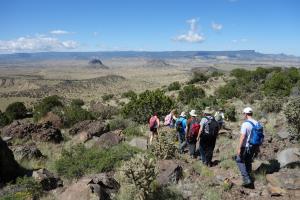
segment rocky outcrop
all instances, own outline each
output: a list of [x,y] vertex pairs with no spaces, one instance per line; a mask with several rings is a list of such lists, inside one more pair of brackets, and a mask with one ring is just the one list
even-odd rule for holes
[[147,149],[147,139],[142,137],[135,137],[137,138],[133,138],[128,144],[131,146],[136,147],[140,149],[145,150]]
[[179,163],[174,160],[159,160],[158,163],[158,169],[159,171],[157,179],[158,184],[162,186],[165,185],[172,183],[176,183],[182,178],[183,174],[183,169]]
[[6,143],[6,142],[3,141],[1,137],[0,138],[0,188],[2,184],[9,182],[13,180],[19,176],[23,176],[25,174],[25,170],[20,167],[14,158],[14,156],[12,152],[8,147]]
[[63,124],[63,122],[62,118],[52,112],[48,112],[46,115],[39,120],[39,123],[43,123],[41,124],[51,122],[52,125],[56,128],[62,128]]
[[95,141],[96,140],[93,146],[95,147],[102,148],[109,148],[122,142],[123,138],[122,135],[121,130],[116,130],[114,131],[102,134],[99,138],[94,137]]
[[107,67],[107,66],[103,64],[101,60],[97,58],[95,58],[89,61],[89,63],[88,68],[99,69],[109,69],[109,67]]
[[89,138],[93,138],[91,137],[96,136],[100,137],[103,134],[109,131],[109,126],[102,121],[96,120],[97,121],[90,120],[86,120],[75,124],[69,131],[70,136],[71,135],[75,135],[78,134],[82,132],[86,132],[89,136]]
[[288,148],[278,153],[277,158],[277,159],[280,164],[280,166],[281,168],[286,166],[298,164],[299,166],[300,162],[300,149],[298,148]]
[[60,195],[59,195],[58,199],[71,200],[96,200],[94,199],[101,200],[108,200],[112,199],[114,193],[115,193],[119,190],[120,186],[118,182],[112,177],[114,176],[104,173],[100,173],[102,174],[97,174],[90,177],[84,177],[80,179],[75,183],[70,186]]
[[14,121],[13,123],[3,128],[3,133],[5,136],[9,136],[14,138],[23,139],[31,139],[34,141],[51,142],[58,143],[62,141],[63,139],[62,135],[59,129],[56,128],[49,122],[42,124],[37,124],[29,123],[18,121]]
[[20,145],[14,146],[11,147],[16,160],[21,161],[25,159],[29,160],[33,159],[37,159],[45,157],[38,148],[37,148],[35,143],[31,143],[31,144]]
[[62,180],[58,177],[54,176],[55,175],[46,169],[38,169],[40,170],[33,171],[32,176],[42,187],[44,191],[49,191],[54,189],[58,187],[62,187],[63,185],[63,184]]

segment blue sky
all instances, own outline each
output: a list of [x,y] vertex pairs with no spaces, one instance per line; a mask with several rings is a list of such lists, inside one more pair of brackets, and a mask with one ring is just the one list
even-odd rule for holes
[[300,56],[300,1],[296,0],[0,0],[0,53],[50,51],[78,51],[133,50],[161,51],[168,50],[229,50],[252,49],[265,53],[284,53]]

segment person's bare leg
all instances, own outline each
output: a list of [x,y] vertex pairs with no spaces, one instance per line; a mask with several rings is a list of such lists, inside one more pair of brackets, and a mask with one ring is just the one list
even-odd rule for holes
[[150,135],[149,141],[149,145],[152,145],[153,136],[153,132],[151,132]]

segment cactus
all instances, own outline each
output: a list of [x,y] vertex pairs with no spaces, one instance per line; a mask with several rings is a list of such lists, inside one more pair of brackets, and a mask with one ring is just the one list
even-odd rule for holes
[[121,169],[122,172],[125,177],[125,181],[130,184],[133,184],[138,192],[135,198],[141,200],[145,200],[149,199],[149,195],[153,192],[152,189],[151,185],[155,179],[157,175],[157,171],[155,167],[156,163],[154,159],[149,157],[149,155],[145,154],[138,154],[137,156],[133,158],[129,161],[125,162]]
[[163,133],[160,133],[157,139],[155,140],[151,149],[151,151],[155,157],[156,157],[159,159],[169,159],[176,158],[178,155],[178,150],[173,141],[172,140],[172,136],[169,134],[165,132],[161,132]]
[[300,138],[300,97],[296,97],[296,98],[291,99],[287,104],[284,110],[284,114],[285,114],[288,124],[289,133],[293,138],[298,139]]

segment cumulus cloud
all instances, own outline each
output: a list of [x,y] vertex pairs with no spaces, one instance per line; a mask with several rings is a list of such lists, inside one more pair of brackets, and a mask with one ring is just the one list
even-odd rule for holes
[[197,32],[197,28],[198,20],[196,19],[189,19],[191,20],[187,20],[188,25],[189,23],[190,28],[187,33],[180,35],[174,38],[175,41],[180,41],[189,42],[193,43],[200,42],[204,41],[205,39],[203,35],[203,34]]
[[67,50],[76,49],[79,45],[76,41],[70,40],[62,41],[58,39],[57,38],[44,36],[42,35],[43,36],[25,37],[20,37],[16,39],[10,40],[0,40],[0,52],[27,52],[48,51],[56,51]]
[[49,32],[54,35],[63,35],[70,34],[72,33],[64,30],[53,30]]
[[212,22],[211,26],[214,31],[218,31],[222,30],[223,26],[222,24],[217,24],[219,23]]

